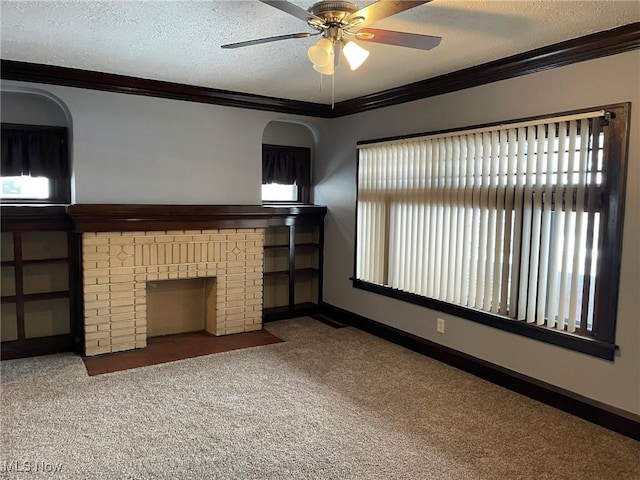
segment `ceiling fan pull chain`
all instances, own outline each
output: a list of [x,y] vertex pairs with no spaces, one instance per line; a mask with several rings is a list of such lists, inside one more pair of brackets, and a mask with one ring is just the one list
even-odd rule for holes
[[334,109],[334,102],[335,84],[335,74],[331,76],[332,80],[332,109]]

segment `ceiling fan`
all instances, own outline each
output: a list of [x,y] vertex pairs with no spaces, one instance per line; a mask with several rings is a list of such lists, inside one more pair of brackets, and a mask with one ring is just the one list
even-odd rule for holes
[[369,57],[369,52],[350,39],[366,42],[378,43],[425,50],[429,50],[439,45],[441,37],[369,28],[363,28],[372,23],[401,12],[429,2],[432,0],[415,1],[401,0],[380,0],[360,9],[354,3],[347,1],[319,1],[306,10],[285,0],[258,0],[304,21],[317,33],[305,32],[269,37],[223,45],[221,47],[227,49],[243,47],[283,40],[322,35],[321,39],[308,49],[308,56],[313,64],[315,70],[325,75],[332,75],[343,53],[352,70],[356,69]]

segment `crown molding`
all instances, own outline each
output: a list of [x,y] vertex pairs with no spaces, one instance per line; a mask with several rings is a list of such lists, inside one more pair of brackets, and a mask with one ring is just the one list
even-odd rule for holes
[[621,53],[640,48],[640,21],[631,24],[550,45],[487,63],[383,91],[336,103],[333,116],[337,117],[359,113],[374,109],[386,107],[435,96],[512,78],[584,61]]
[[120,93],[166,98],[170,99],[324,118],[334,118],[418,100],[584,61],[621,53],[640,48],[640,21],[631,24],[550,45],[480,65],[371,94],[336,103],[333,110],[329,105],[195,86],[71,68],[1,59],[0,79],[67,86]]
[[331,106],[322,104],[203,87],[134,77],[72,68],[2,59],[0,66],[0,75],[2,79],[73,87],[119,93],[155,97],[240,108],[318,117],[332,117]]

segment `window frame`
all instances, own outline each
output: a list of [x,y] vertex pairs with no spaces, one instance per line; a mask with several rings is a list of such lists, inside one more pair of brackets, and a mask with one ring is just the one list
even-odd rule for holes
[[613,113],[614,121],[610,122],[603,147],[603,157],[607,163],[602,174],[607,176],[601,196],[603,203],[601,222],[603,226],[600,270],[596,273],[600,278],[599,292],[596,296],[596,311],[594,318],[593,336],[585,336],[510,319],[482,311],[403,291],[391,287],[370,283],[356,278],[358,251],[358,203],[359,157],[357,153],[354,247],[352,287],[357,288],[428,308],[537,340],[612,361],[616,352],[615,337],[623,232],[623,225],[630,124],[630,102],[616,104],[471,126],[356,142],[358,146],[462,131],[471,129],[497,127],[505,124],[552,119],[556,117],[585,113],[595,110],[605,110]]

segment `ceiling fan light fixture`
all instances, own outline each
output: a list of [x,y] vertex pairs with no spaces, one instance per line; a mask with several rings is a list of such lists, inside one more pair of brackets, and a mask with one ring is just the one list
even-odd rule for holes
[[350,41],[344,45],[342,50],[347,61],[352,71],[353,71],[360,67],[369,56],[370,52],[364,49],[354,42]]
[[308,57],[315,67],[326,67],[331,61],[333,50],[333,42],[330,38],[322,37],[316,44],[311,46],[308,50]]
[[333,61],[329,62],[325,67],[320,67],[316,65],[313,66],[314,70],[315,70],[323,75],[325,75],[329,76],[334,75],[335,70],[334,67]]

